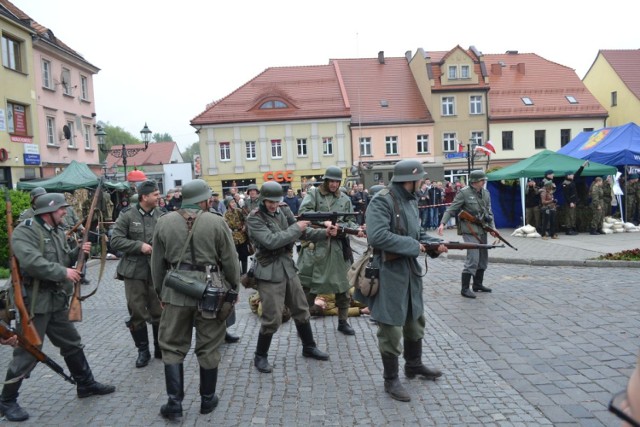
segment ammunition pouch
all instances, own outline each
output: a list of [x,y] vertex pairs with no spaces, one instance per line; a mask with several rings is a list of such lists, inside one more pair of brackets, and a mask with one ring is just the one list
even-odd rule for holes
[[202,300],[198,304],[198,308],[204,319],[216,319],[220,321],[225,321],[232,312],[234,306],[238,295],[237,291],[233,290],[227,290],[222,279],[220,272],[216,270],[217,271],[211,272],[211,278],[206,285]]
[[181,274],[176,270],[168,270],[163,281],[163,286],[165,286],[187,296],[201,300],[203,297],[207,288],[207,284],[196,279]]

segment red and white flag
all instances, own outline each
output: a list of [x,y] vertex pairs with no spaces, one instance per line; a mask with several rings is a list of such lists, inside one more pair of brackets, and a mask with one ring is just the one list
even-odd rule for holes
[[491,151],[495,154],[496,154],[496,151],[494,146],[490,140],[487,140],[484,145],[487,149]]
[[460,142],[458,142],[458,152],[464,152],[465,150],[465,149],[464,145]]
[[492,152],[493,151],[483,145],[479,145],[475,147],[475,151],[478,152],[480,152],[488,156],[490,156]]

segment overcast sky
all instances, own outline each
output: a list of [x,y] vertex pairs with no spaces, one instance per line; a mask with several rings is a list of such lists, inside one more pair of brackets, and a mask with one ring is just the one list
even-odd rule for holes
[[123,128],[137,137],[145,122],[154,133],[169,133],[183,150],[198,139],[189,121],[204,110],[207,104],[226,96],[269,67],[327,64],[331,58],[373,58],[383,49],[387,57],[400,57],[421,47],[426,51],[447,51],[458,45],[467,48],[472,45],[485,54],[517,50],[521,53],[535,53],[547,59],[573,68],[581,79],[595,59],[599,49],[640,49],[637,13],[629,9],[632,2],[612,0],[607,3],[566,0],[538,0],[530,3],[508,0],[404,1],[325,0],[321,2],[297,0],[230,0],[184,0],[173,2],[142,0],[10,0],[36,21],[52,30],[56,36],[101,70],[94,78],[97,119]]

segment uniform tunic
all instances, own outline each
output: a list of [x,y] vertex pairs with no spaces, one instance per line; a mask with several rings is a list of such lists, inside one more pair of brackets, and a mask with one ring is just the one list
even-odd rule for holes
[[590,189],[591,205],[592,217],[591,226],[591,230],[597,231],[602,229],[603,217],[603,193],[602,186],[594,183]]

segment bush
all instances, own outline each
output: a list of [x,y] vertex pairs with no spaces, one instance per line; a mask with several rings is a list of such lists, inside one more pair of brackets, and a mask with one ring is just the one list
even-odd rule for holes
[[[0,267],[8,268],[9,264],[9,251],[7,227],[7,213],[4,193],[0,200]],[[17,190],[10,190],[11,210],[14,229],[21,212],[22,212],[30,207],[30,198],[29,193]]]
[[10,276],[10,269],[6,268],[0,267],[0,280],[4,279],[8,279]]

